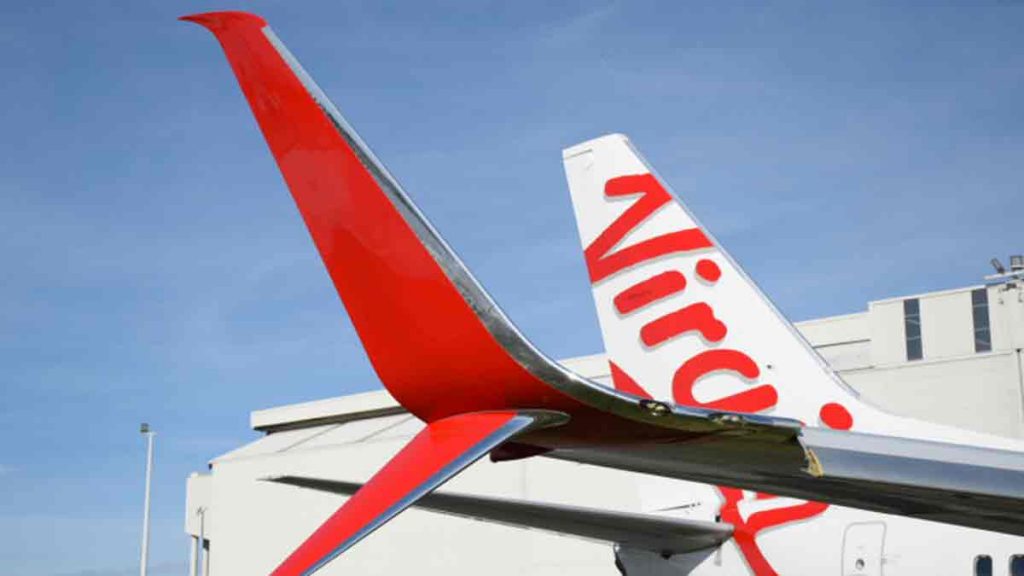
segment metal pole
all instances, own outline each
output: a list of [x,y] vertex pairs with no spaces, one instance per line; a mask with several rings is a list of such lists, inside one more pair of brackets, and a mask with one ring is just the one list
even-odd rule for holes
[[203,551],[203,557],[202,576],[210,576],[210,545],[209,541],[205,541]]
[[206,507],[200,507],[197,512],[200,516],[200,520],[199,543],[202,554],[202,565],[201,576],[208,576],[209,572],[209,546],[205,536],[205,517]]
[[150,529],[150,505],[151,481],[153,462],[153,453],[155,432],[151,431],[148,424],[144,423],[140,427],[140,432],[147,437],[147,455],[143,524],[140,566],[140,576],[146,576],[148,567],[149,527]]
[[190,543],[189,576],[198,576],[199,554],[199,540],[197,536],[190,536]]

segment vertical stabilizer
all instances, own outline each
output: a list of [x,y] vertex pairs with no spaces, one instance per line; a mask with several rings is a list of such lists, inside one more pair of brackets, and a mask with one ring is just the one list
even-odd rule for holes
[[712,236],[674,196],[623,135],[612,134],[564,150],[564,162],[595,301],[616,387],[622,391],[674,401],[679,404],[751,413],[767,413],[800,419],[807,424],[848,430],[855,423],[860,403],[853,392],[838,378]]

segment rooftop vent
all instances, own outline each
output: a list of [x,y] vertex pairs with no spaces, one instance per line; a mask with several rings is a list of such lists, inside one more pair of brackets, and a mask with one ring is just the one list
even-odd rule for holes
[[1018,255],[1020,254],[1010,256],[1010,268],[1011,272],[1017,272],[1024,271],[1024,255]]

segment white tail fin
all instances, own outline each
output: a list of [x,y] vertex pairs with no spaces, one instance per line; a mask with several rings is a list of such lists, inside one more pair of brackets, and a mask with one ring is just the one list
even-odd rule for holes
[[802,420],[807,424],[843,429],[852,427],[862,406],[855,393],[840,380],[709,233],[668,190],[623,135],[608,135],[564,150],[564,162],[599,318],[617,389],[685,404],[744,412],[777,414]]

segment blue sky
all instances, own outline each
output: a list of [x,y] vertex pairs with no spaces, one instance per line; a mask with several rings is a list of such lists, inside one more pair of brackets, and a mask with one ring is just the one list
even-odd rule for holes
[[[973,283],[988,271],[986,260],[1024,249],[1020,224],[1024,159],[1024,5],[1017,3],[783,3],[770,7],[719,2],[413,3],[263,2],[245,5],[264,15],[520,327],[556,358],[598,352],[600,344],[558,152],[564,147],[609,131],[626,132],[686,202],[792,319],[861,311],[868,300]],[[0,9],[0,121],[0,260],[0,490],[0,557],[11,574],[106,576],[135,573],[138,553],[144,447],[136,426],[146,419],[159,431],[154,495],[153,574],[184,574],[188,545],[183,533],[184,479],[210,458],[256,436],[247,426],[251,409],[377,388],[377,383],[217,45],[207,31],[174,20],[183,13],[237,7],[238,3],[136,2],[6,2]]]

